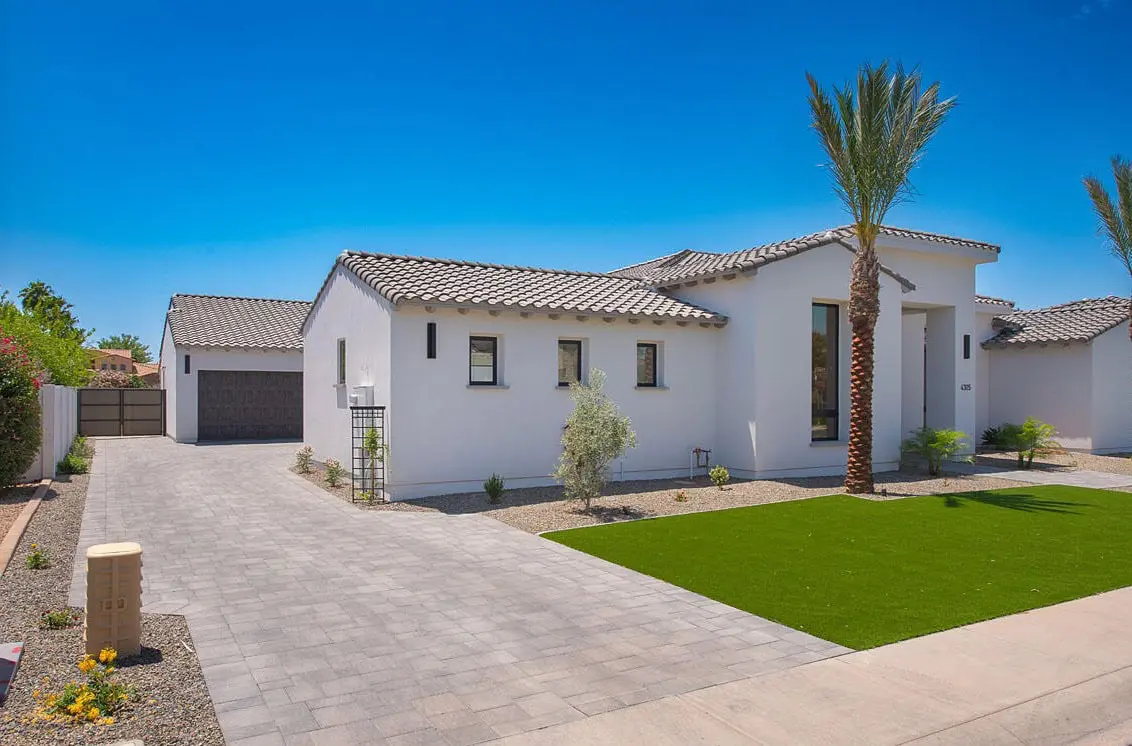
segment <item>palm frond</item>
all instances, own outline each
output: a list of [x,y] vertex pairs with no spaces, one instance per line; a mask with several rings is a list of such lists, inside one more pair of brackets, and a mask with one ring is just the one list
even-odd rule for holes
[[1126,268],[1132,277],[1132,163],[1115,155],[1112,159],[1112,166],[1116,189],[1115,201],[1097,177],[1090,176],[1085,178],[1083,182],[1098,219],[1098,233],[1104,236],[1111,252]]

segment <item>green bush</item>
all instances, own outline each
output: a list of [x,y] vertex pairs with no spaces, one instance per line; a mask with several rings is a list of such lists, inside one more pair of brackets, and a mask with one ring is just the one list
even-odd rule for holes
[[57,465],[57,471],[66,474],[84,474],[89,472],[90,464],[89,460],[81,457],[73,453],[68,453],[64,457]]
[[1060,444],[1055,441],[1056,429],[1051,425],[1033,417],[1028,417],[1013,437],[1013,448],[1018,451],[1018,467],[1023,468],[1032,468],[1032,464],[1036,455],[1044,455],[1062,450]]
[[941,475],[943,462],[952,459],[968,448],[967,435],[958,430],[923,427],[912,433],[910,437],[904,440],[901,445],[902,454],[919,456],[926,460],[929,475],[937,476]]
[[0,486],[6,486],[18,480],[34,462],[40,447],[41,433],[41,410],[38,397],[40,374],[21,345],[4,333],[4,329],[0,327]]
[[45,373],[43,382],[67,386],[85,386],[92,376],[90,368],[91,356],[76,339],[56,336],[42,326],[41,322],[32,315],[21,310],[5,298],[0,297],[0,326],[3,330],[3,336],[8,337],[22,348],[39,369]]
[[311,465],[313,454],[313,449],[309,446],[305,446],[296,453],[295,457],[296,461],[296,468],[300,473],[307,474],[311,472]]
[[85,436],[76,435],[73,441],[69,452],[81,458],[88,459],[92,459],[94,455],[94,447]]
[[722,490],[729,481],[730,479],[729,471],[722,465],[717,465],[709,471],[709,477],[714,485]]
[[503,492],[505,487],[503,479],[497,474],[493,473],[483,484],[484,491],[488,496],[490,503],[497,504],[501,502]]
[[340,462],[332,458],[328,458],[325,463],[325,480],[330,487],[336,487],[340,485],[344,472]]

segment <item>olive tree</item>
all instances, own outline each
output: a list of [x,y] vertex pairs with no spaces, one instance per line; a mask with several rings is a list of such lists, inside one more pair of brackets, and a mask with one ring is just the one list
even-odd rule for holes
[[603,393],[605,373],[596,368],[591,371],[588,383],[573,383],[570,388],[574,409],[567,419],[562,438],[563,451],[552,476],[563,485],[568,498],[584,501],[586,512],[590,510],[592,500],[600,496],[606,479],[606,471],[610,463],[623,455],[628,448],[635,447],[636,439],[629,418],[621,414],[616,404]]

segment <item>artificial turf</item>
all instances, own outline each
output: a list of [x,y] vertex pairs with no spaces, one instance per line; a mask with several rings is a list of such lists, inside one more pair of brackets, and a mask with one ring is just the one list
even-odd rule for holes
[[1132,493],[1058,486],[1035,486],[982,492],[876,501],[841,495],[552,532],[544,537],[851,648],[864,649],[969,623],[1060,602],[1132,584]]

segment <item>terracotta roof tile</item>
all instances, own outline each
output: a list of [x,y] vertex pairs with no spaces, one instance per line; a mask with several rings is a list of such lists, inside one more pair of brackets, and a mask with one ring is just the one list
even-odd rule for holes
[[1003,306],[1014,307],[1015,305],[1014,301],[995,297],[978,294],[975,294],[975,302],[993,305],[999,305]]
[[490,309],[565,312],[594,315],[654,317],[725,323],[724,316],[665,295],[632,278],[601,274],[349,251],[339,256],[338,263],[368,284],[392,303],[447,306],[482,306]]
[[304,301],[177,294],[172,297],[167,317],[175,346],[224,347],[270,349],[302,349],[300,327],[312,304]]
[[1129,299],[1112,296],[1103,298],[1087,299],[1039,309],[1020,311],[996,317],[993,323],[998,332],[995,336],[983,343],[984,347],[1004,347],[1016,345],[1085,342],[1129,319]]

